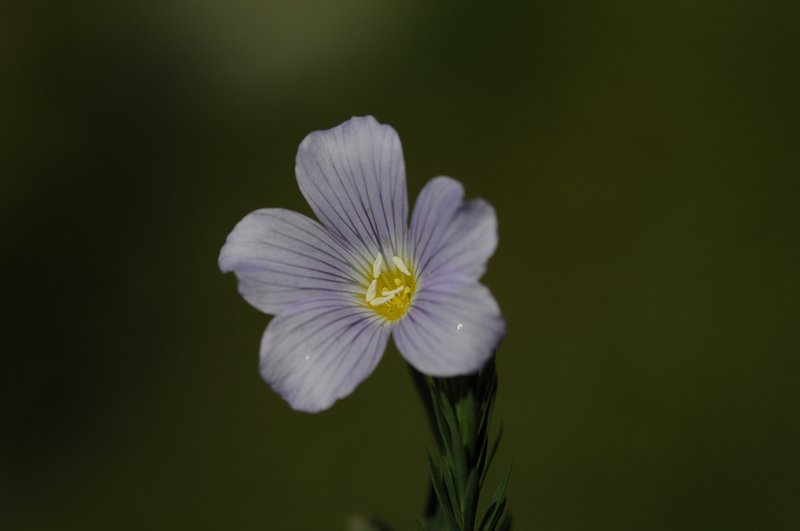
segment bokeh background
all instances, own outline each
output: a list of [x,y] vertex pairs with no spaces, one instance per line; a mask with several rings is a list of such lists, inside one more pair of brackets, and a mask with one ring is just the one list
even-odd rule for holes
[[431,176],[446,174],[464,181],[469,196],[491,200],[499,214],[501,243],[485,278],[504,309],[510,331],[498,354],[500,390],[497,412],[506,433],[493,478],[513,461],[510,502],[518,530],[799,529],[800,364],[798,254],[800,182],[800,11],[798,2],[394,2],[126,1],[109,2],[21,2],[4,6],[0,22],[0,155],[0,262],[4,313],[0,474],[0,517],[6,530],[207,529],[341,530],[348,514],[376,513],[400,530],[413,530],[427,491],[425,452],[432,442],[404,364],[393,346],[372,378],[328,412],[312,416],[293,412],[261,381],[257,371],[258,340],[269,319],[248,306],[216,265],[218,251],[233,224],[254,208],[280,206],[308,212],[293,178],[295,150],[306,133],[336,125],[353,115],[370,114],[395,127],[403,140],[411,199]]

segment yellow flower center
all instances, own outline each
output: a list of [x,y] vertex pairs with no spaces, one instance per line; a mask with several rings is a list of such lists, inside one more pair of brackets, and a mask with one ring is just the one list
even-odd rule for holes
[[401,258],[393,255],[391,264],[384,264],[383,255],[378,253],[372,265],[372,279],[365,292],[364,304],[373,310],[379,315],[390,321],[397,320],[405,314],[413,296],[415,288],[414,275]]

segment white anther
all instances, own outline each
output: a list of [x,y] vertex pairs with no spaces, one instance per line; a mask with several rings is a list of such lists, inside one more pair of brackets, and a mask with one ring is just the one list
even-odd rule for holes
[[373,300],[375,298],[377,286],[377,280],[372,280],[366,292],[366,301],[369,302]]
[[379,253],[378,253],[373,263],[373,278],[378,278],[381,272],[382,268],[382,263],[383,259],[381,254]]
[[458,323],[456,328],[460,331],[461,330],[465,327],[464,326],[462,323]]
[[411,274],[404,263],[401,258],[397,256],[393,256],[393,261],[394,263],[400,271],[406,275],[410,276]]
[[382,290],[381,295],[385,297],[390,297],[390,298],[399,293],[403,290],[404,286],[402,286],[390,291],[385,288]]
[[370,301],[370,305],[375,306],[379,306],[389,301],[393,298],[393,294],[392,296],[387,296],[377,297]]

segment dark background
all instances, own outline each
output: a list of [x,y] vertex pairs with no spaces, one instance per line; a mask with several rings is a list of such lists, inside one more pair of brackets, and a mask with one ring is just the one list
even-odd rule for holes
[[21,2],[1,9],[0,234],[3,317],[2,432],[0,439],[0,516],[6,529],[210,529],[341,530],[348,514],[379,513],[400,530],[414,530],[426,492],[425,448],[431,447],[424,416],[400,356],[392,346],[374,376],[328,412],[312,416],[293,412],[260,379],[256,368],[260,336],[268,320],[238,297],[234,279],[217,271],[217,252],[235,223],[253,208],[282,206],[309,213],[293,178],[295,149],[305,134],[366,113],[394,126],[403,140],[411,199],[430,177],[444,173],[464,181],[469,196],[482,196],[496,205],[501,242],[486,277],[508,320],[508,337],[499,352],[500,395],[496,411],[507,431],[493,478],[513,461],[510,503],[519,530],[798,529],[800,297],[798,242],[800,185],[800,11],[798,2],[371,2],[163,1],[155,2]]

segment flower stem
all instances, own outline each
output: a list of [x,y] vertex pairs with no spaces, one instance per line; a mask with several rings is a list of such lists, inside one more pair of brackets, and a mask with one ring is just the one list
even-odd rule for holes
[[[490,440],[489,432],[492,412],[497,390],[497,379],[494,358],[481,371],[473,375],[450,378],[428,377],[411,368],[412,378],[425,408],[437,446],[435,455],[429,456],[431,488],[424,516],[419,522],[422,529],[429,531],[471,531],[476,530],[479,497],[489,467],[500,440],[500,432]],[[505,486],[508,480],[510,468],[495,493],[479,526],[479,531],[506,531],[510,529],[510,522],[506,509]]]

